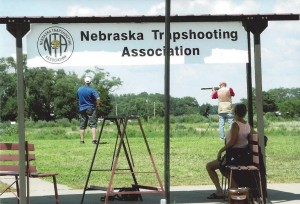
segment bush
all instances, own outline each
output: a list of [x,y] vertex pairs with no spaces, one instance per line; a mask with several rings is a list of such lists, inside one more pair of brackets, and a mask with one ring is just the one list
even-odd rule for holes
[[71,123],[68,119],[64,118],[65,119],[59,119],[55,122],[61,127],[71,127]]
[[78,128],[79,127],[75,126],[72,125],[71,129],[72,131],[76,131]]
[[285,119],[281,116],[277,115],[273,112],[269,112],[264,115],[265,119],[269,120],[270,121],[285,121]]
[[185,126],[180,124],[176,124],[175,126],[175,130],[184,130],[187,128]]
[[164,122],[164,117],[156,116],[157,117],[153,117],[148,120],[148,123],[155,124],[163,124]]
[[209,119],[211,122],[215,122],[218,123],[219,119],[219,116],[217,115],[211,115],[210,117],[209,115]]
[[31,128],[35,127],[35,123],[37,123],[31,120],[25,120],[25,124],[26,128]]
[[62,127],[58,128],[59,127],[42,127],[44,128],[39,128],[35,130],[31,131],[31,135],[27,138],[31,140],[34,139],[45,139],[49,140],[56,139],[68,139],[69,136],[66,133],[66,129]]
[[36,123],[35,121],[34,127],[37,128],[43,128],[48,126],[48,125],[47,121],[37,121]]
[[8,125],[10,126],[6,126],[5,129],[4,127],[1,133],[2,136],[10,136],[17,135],[18,131],[18,126],[16,125]]
[[79,126],[79,121],[75,119],[72,119],[70,123],[71,123],[72,127],[74,124],[75,126]]
[[208,122],[209,119],[201,115],[197,114],[193,114],[189,115],[173,116],[170,117],[170,123],[191,123],[191,124],[195,123],[204,122]]
[[0,129],[5,129],[6,127],[10,127],[11,125],[11,123],[9,122],[2,122],[4,123],[0,123]]

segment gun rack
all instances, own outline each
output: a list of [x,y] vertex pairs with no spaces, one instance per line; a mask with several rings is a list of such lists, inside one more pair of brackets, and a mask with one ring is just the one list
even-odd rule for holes
[[[140,118],[137,116],[127,116],[125,117],[114,116],[110,117],[104,117],[101,128],[95,148],[87,178],[82,197],[81,204],[83,203],[86,191],[95,190],[101,190],[106,191],[106,196],[101,199],[107,204],[111,197],[120,195],[125,194],[129,195],[134,194],[138,195],[139,200],[143,201],[141,194],[152,194],[159,193],[165,196],[165,192],[160,178],[152,155],[150,149],[148,142],[143,129]],[[129,121],[134,121],[138,122],[139,128],[142,134],[143,140],[145,144],[153,167],[153,171],[141,172],[136,172],[128,137],[126,133],[127,126]],[[117,132],[116,140],[115,144],[110,168],[102,169],[103,168],[98,169],[94,167],[96,156],[101,144],[101,140],[103,136],[103,131],[107,124],[111,124],[111,122],[115,124]],[[88,188],[91,173],[96,171],[99,172],[111,171],[109,182],[107,187],[103,187],[99,186],[91,185]],[[117,174],[131,174],[132,179],[133,183],[131,187],[127,188],[123,188],[113,187],[114,176]],[[136,173],[151,174],[155,174],[157,180],[160,187],[157,187],[142,185],[139,184],[136,177]],[[121,151],[122,149],[128,165],[128,168],[117,168]]]

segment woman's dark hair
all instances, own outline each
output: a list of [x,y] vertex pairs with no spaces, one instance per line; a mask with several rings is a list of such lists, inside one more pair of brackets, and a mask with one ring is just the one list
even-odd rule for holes
[[244,117],[247,113],[247,109],[246,105],[242,104],[236,104],[234,108],[234,112],[237,116],[242,117]]

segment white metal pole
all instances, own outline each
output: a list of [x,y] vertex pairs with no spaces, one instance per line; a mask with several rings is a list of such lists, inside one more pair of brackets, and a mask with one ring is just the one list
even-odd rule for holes
[[17,93],[18,115],[18,121],[19,143],[19,164],[20,168],[19,172],[20,186],[20,204],[24,204],[27,203],[26,196],[26,188],[25,167],[25,131],[24,110],[24,84],[23,61],[22,40],[22,35],[20,35],[21,31],[20,30],[16,33],[18,33],[16,40],[17,44],[16,52],[17,60]]

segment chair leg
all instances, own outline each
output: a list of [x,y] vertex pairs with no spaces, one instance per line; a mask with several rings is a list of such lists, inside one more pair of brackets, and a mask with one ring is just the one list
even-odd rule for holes
[[228,186],[227,188],[227,182],[228,178],[224,175],[222,173],[222,185],[223,193],[225,196],[228,189],[227,190]]
[[20,203],[20,196],[19,187],[18,176],[15,176],[16,189],[17,191],[18,204]]
[[53,179],[54,188],[55,196],[55,203],[58,204],[59,204],[58,192],[57,188],[56,177],[54,174]]
[[[8,190],[18,198],[18,204],[19,202],[19,192],[18,187],[19,187],[17,183],[18,182],[17,177],[16,175],[15,177],[15,181],[8,186],[2,191],[1,190],[0,197],[2,195]],[[11,188],[16,182],[17,194],[17,195],[13,192]]]
[[27,174],[27,204],[30,204],[30,182],[29,184],[30,180],[29,182],[29,177]]
[[[227,177],[223,175],[222,180],[223,192],[224,196],[224,200],[226,200],[226,197],[228,193],[228,182],[227,184],[228,178]],[[224,187],[223,184],[223,178],[224,180]]]
[[234,170],[230,169],[230,172],[228,184],[228,189],[232,187],[232,177],[233,171]]
[[224,175],[222,175],[222,182],[221,186],[223,190],[223,193],[225,191],[224,188],[225,190],[224,181]]
[[260,191],[262,204],[266,203],[265,202],[265,200],[263,190],[262,184],[260,171],[258,171],[259,181]]
[[[255,181],[255,183],[257,191],[258,196],[254,198],[261,200],[259,201],[262,201],[259,203],[265,204],[265,202],[263,190],[261,178],[261,173],[260,175],[259,169],[258,171],[254,171],[252,171],[252,175]],[[258,180],[260,181],[257,181],[257,177],[258,175]],[[257,172],[257,176],[256,173],[256,172]]]

